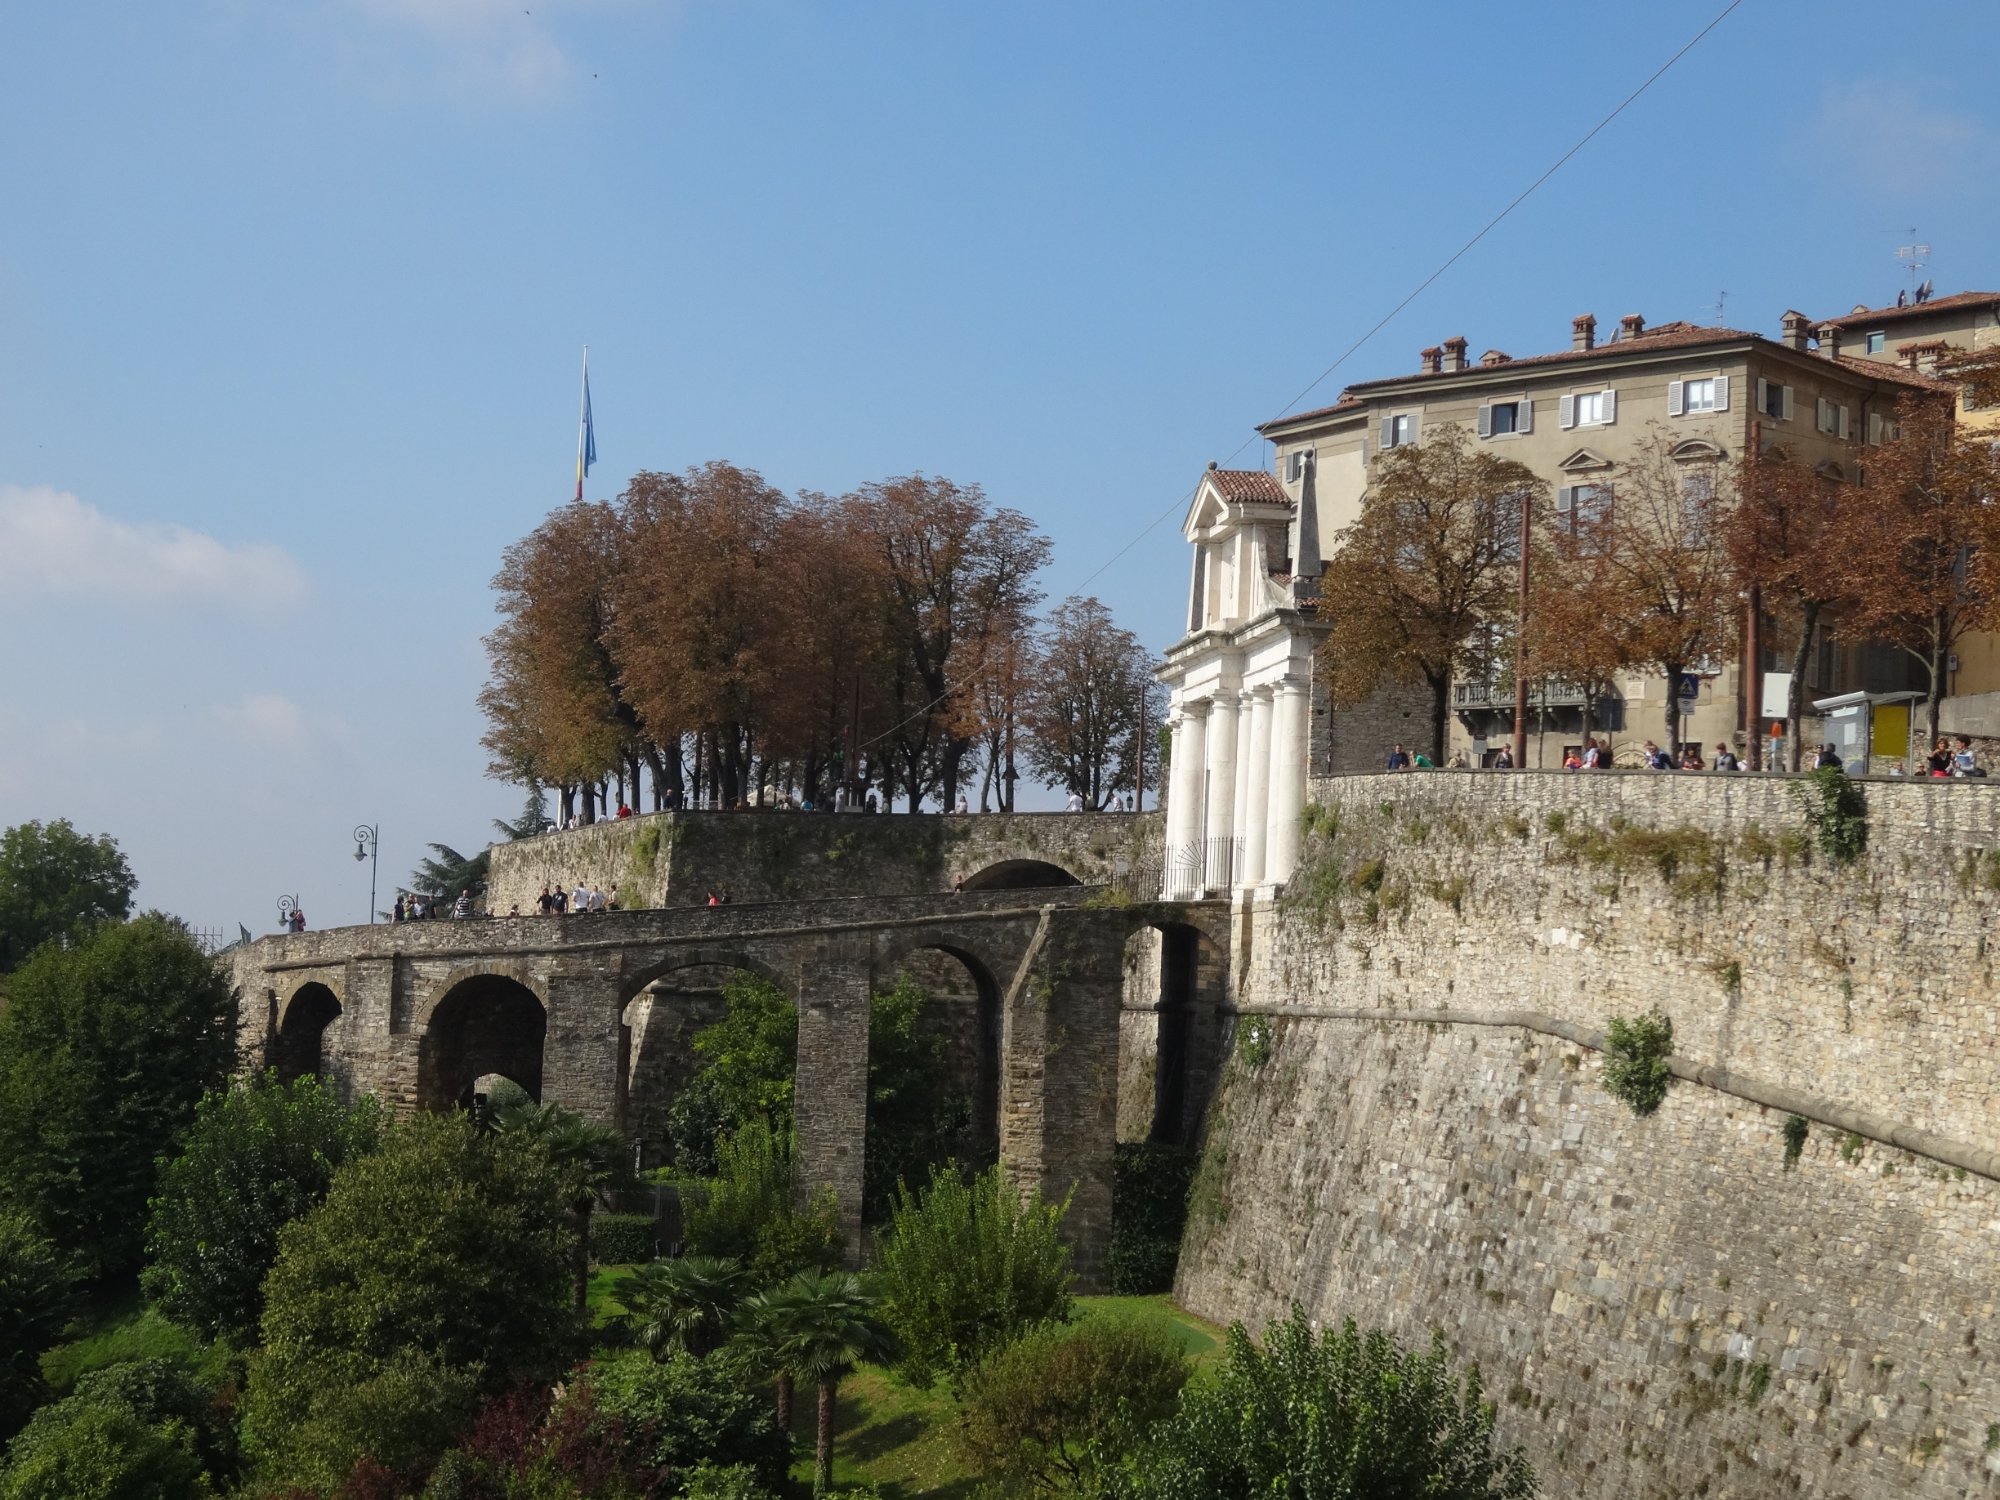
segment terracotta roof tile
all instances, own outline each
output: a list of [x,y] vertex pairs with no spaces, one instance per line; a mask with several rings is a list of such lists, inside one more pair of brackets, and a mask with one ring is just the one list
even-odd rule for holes
[[1937,312],[2000,304],[2000,292],[1969,291],[1941,297],[1934,297],[1922,303],[1856,311],[1836,318],[1820,320],[1815,326],[1830,325],[1844,329],[1865,324],[1880,323],[1923,316]]
[[1278,417],[1261,424],[1255,429],[1260,431],[1306,420],[1314,420],[1364,410],[1367,404],[1364,400],[1352,397],[1343,391],[1341,398],[1333,405]]
[[1268,472],[1260,470],[1227,470],[1211,468],[1206,475],[1226,500],[1233,503],[1292,505],[1292,501],[1276,478]]
[[1916,388],[1942,392],[1954,392],[1957,388],[1954,384],[1919,373],[1899,364],[1844,355],[1830,357],[1823,354],[1815,354],[1809,357],[1825,359],[1866,377],[1908,385]]

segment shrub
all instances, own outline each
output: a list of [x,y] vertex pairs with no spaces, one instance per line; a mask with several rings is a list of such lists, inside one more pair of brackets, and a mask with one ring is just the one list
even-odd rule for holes
[[1672,1050],[1673,1032],[1671,1020],[1657,1009],[1635,1019],[1613,1016],[1608,1027],[1603,1079],[1605,1088],[1641,1117],[1652,1114],[1664,1099],[1672,1077],[1666,1059]]
[[1425,1497],[1429,1500],[1524,1500],[1537,1492],[1533,1472],[1518,1450],[1494,1450],[1494,1410],[1484,1400],[1476,1366],[1461,1381],[1448,1368],[1441,1334],[1434,1334],[1428,1354],[1406,1351],[1383,1332],[1359,1333],[1352,1322],[1319,1339],[1296,1304],[1289,1319],[1272,1325],[1259,1349],[1238,1324],[1229,1332],[1226,1364],[1215,1380],[1187,1387],[1173,1420],[1159,1424],[1116,1491],[1134,1500],[1208,1500],[1217,1496]]
[[601,1265],[631,1264],[652,1260],[657,1253],[657,1224],[653,1214],[599,1213],[593,1216],[591,1227],[592,1260]]
[[0,1496],[6,1500],[76,1500],[80,1497],[172,1497],[204,1495],[235,1477],[234,1435],[213,1394],[177,1365],[158,1360],[122,1365],[82,1377],[72,1395],[39,1411],[8,1448],[8,1463],[0,1471]]
[[683,1197],[684,1233],[690,1253],[736,1259],[746,1264],[759,1285],[775,1284],[802,1270],[827,1268],[838,1260],[844,1241],[839,1229],[839,1209],[829,1189],[821,1189],[801,1203],[797,1199],[792,1143],[767,1125],[751,1121],[720,1143],[718,1174],[705,1194],[688,1194]]
[[780,988],[757,976],[739,971],[724,985],[725,1016],[696,1033],[692,1045],[702,1065],[669,1112],[668,1131],[677,1165],[691,1174],[706,1175],[713,1169],[719,1138],[750,1122],[761,1122],[786,1135],[790,1130],[797,1041],[797,1008]]
[[1198,1154],[1189,1149],[1160,1143],[1120,1143],[1114,1148],[1113,1225],[1108,1257],[1111,1290],[1119,1294],[1151,1294],[1172,1289]]
[[755,1470],[745,1465],[720,1466],[703,1463],[690,1470],[681,1492],[682,1500],[776,1500],[776,1494],[761,1483]]
[[1863,790],[1840,769],[1829,767],[1814,771],[1793,783],[1794,792],[1821,851],[1837,864],[1851,863],[1865,850],[1868,828]]
[[350,1110],[310,1075],[284,1085],[268,1073],[201,1100],[180,1154],[164,1163],[147,1233],[150,1263],[142,1274],[142,1287],[165,1316],[210,1336],[240,1337],[254,1329],[262,1310],[261,1285],[276,1256],[279,1229],[323,1199],[337,1167],[376,1148],[381,1115],[372,1097]]
[[1047,1204],[1036,1190],[1023,1197],[995,1166],[969,1183],[950,1167],[935,1169],[925,1192],[900,1189],[889,1226],[879,1238],[877,1265],[885,1286],[884,1318],[903,1346],[902,1371],[914,1384],[927,1388],[946,1375],[955,1386],[965,1371],[1035,1326],[1069,1320],[1072,1311],[1070,1253],[1059,1232],[1070,1203]]
[[486,1402],[457,1447],[444,1454],[424,1491],[426,1500],[564,1500],[587,1496],[594,1500],[631,1500],[659,1494],[669,1476],[637,1455],[640,1448],[625,1420],[601,1411],[587,1375],[560,1388],[522,1387]]
[[956,1085],[950,1064],[949,1034],[937,1023],[936,1006],[920,985],[903,976],[890,991],[873,996],[869,1022],[868,1093],[864,1163],[864,1214],[870,1223],[886,1218],[900,1182],[922,1178],[936,1163],[964,1155],[972,1116],[971,1097]]
[[731,1379],[723,1362],[701,1359],[672,1348],[658,1361],[639,1351],[621,1352],[593,1363],[588,1377],[597,1411],[621,1420],[632,1437],[634,1460],[680,1473],[702,1464],[746,1467],[767,1490],[782,1488],[792,1458],[789,1437],[778,1430],[768,1403]]
[[79,1305],[74,1289],[74,1266],[22,1215],[0,1211],[0,1448],[51,1395],[40,1364],[40,1356],[62,1338]]
[[1787,1118],[1782,1129],[1784,1144],[1783,1162],[1786,1169],[1792,1169],[1801,1158],[1809,1133],[1810,1123],[1806,1117],[1792,1113]]
[[967,1378],[957,1439],[979,1473],[1066,1494],[1086,1492],[1100,1467],[1120,1460],[1155,1422],[1171,1416],[1192,1368],[1174,1339],[1158,1323],[1119,1323],[1088,1317],[1077,1323],[1036,1328],[973,1370]]
[[[480,1136],[462,1116],[422,1116],[388,1129],[379,1151],[340,1168],[324,1203],[280,1230],[278,1255],[265,1285],[261,1356],[250,1367],[244,1435],[267,1480],[323,1486],[339,1481],[363,1449],[395,1468],[437,1451],[484,1394],[556,1374],[581,1333],[570,1298],[571,1231],[566,1184],[535,1142],[507,1135]],[[391,1452],[376,1444],[370,1423],[380,1419]]]

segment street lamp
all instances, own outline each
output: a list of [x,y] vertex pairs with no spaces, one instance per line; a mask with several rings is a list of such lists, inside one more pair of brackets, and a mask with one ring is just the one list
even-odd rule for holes
[[376,881],[379,864],[379,826],[358,825],[353,833],[356,844],[354,856],[357,861],[371,860],[371,882],[368,909],[368,920],[372,926],[375,922]]
[[277,907],[280,917],[280,930],[290,932],[292,915],[298,910],[300,903],[297,895],[282,895],[277,902]]

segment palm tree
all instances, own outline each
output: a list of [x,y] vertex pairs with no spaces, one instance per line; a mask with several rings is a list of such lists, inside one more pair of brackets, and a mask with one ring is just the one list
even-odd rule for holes
[[620,1280],[615,1291],[634,1320],[635,1342],[655,1354],[668,1345],[678,1345],[697,1357],[710,1353],[720,1341],[742,1297],[748,1275],[740,1263],[730,1257],[694,1256],[650,1262]]
[[776,1386],[776,1418],[779,1429],[789,1435],[792,1429],[796,1375],[791,1363],[787,1344],[799,1298],[790,1284],[760,1290],[744,1300],[737,1313],[738,1342],[749,1355],[771,1374]]
[[782,1368],[818,1386],[814,1495],[823,1495],[831,1486],[835,1413],[839,1384],[861,1362],[888,1358],[892,1342],[888,1329],[877,1314],[878,1301],[859,1276],[849,1272],[805,1273],[794,1278],[785,1288],[787,1303],[779,1345]]
[[491,1112],[495,1130],[535,1140],[549,1156],[567,1183],[577,1240],[573,1253],[575,1310],[581,1315],[587,1308],[589,1269],[590,1220],[602,1193],[632,1181],[627,1142],[616,1130],[593,1122],[554,1103],[536,1105],[531,1099],[502,1105]]

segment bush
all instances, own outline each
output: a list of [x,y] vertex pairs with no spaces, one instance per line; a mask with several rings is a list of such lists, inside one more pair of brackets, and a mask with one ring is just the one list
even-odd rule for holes
[[31,1216],[48,1239],[77,1255],[87,1276],[115,1273],[136,1267],[159,1154],[170,1149],[205,1092],[225,1086],[235,1061],[235,998],[218,966],[195,946],[180,923],[150,914],[130,923],[101,927],[77,947],[42,946],[9,980],[8,1008],[0,1020],[0,1197]]
[[890,991],[873,996],[869,1022],[868,1083],[864,1163],[864,1216],[870,1224],[887,1218],[900,1183],[922,1179],[938,1163],[965,1154],[972,1115],[972,1098],[955,1083],[950,1063],[950,1037],[937,1023],[936,1006],[918,984],[904,976]]
[[1049,1325],[1033,1330],[970,1372],[961,1408],[960,1445],[979,1473],[1059,1493],[1087,1492],[1098,1470],[1121,1459],[1156,1422],[1171,1416],[1192,1368],[1176,1341],[1159,1324],[1121,1323],[1087,1317],[1074,1325]]
[[347,1160],[376,1149],[381,1113],[371,1097],[350,1110],[313,1076],[285,1085],[267,1072],[244,1084],[204,1097],[179,1155],[163,1164],[147,1235],[150,1263],[142,1274],[142,1287],[166,1317],[214,1337],[240,1338],[253,1330],[262,1311],[262,1283],[276,1257],[279,1229],[324,1198],[336,1169]]
[[1145,1295],[1172,1289],[1198,1154],[1190,1149],[1159,1143],[1120,1143],[1114,1148],[1113,1223],[1108,1259],[1111,1289],[1116,1294]]
[[690,1471],[681,1492],[682,1500],[776,1500],[776,1494],[760,1482],[754,1469],[743,1465],[720,1466],[703,1464]]
[[441,1458],[424,1491],[425,1500],[563,1500],[587,1496],[594,1500],[631,1500],[663,1493],[665,1473],[635,1457],[637,1446],[625,1421],[601,1411],[587,1377],[562,1388],[523,1387],[487,1402],[458,1446]]
[[830,1190],[820,1189],[801,1204],[797,1200],[792,1142],[767,1125],[753,1120],[722,1141],[719,1147],[719,1174],[704,1193],[683,1196],[684,1234],[688,1253],[739,1260],[748,1267],[757,1285],[774,1285],[805,1269],[827,1269],[837,1262],[844,1242],[839,1227],[839,1210]]
[[[437,1451],[475,1407],[479,1395],[554,1376],[581,1342],[570,1294],[571,1231],[566,1185],[538,1144],[510,1134],[480,1136],[463,1116],[422,1116],[387,1129],[380,1150],[340,1168],[324,1203],[280,1230],[278,1256],[265,1286],[261,1356],[252,1364],[245,1411],[244,1438],[268,1480],[323,1487],[337,1483],[364,1449],[395,1468]],[[391,1451],[375,1445],[369,1422],[380,1419]]]
[[1827,766],[1793,783],[1794,792],[1821,851],[1837,864],[1851,863],[1865,851],[1868,831],[1867,810],[1863,789],[1840,769]]
[[669,1349],[657,1360],[640,1351],[623,1352],[593,1363],[588,1377],[597,1411],[622,1421],[635,1442],[634,1459],[679,1473],[703,1464],[744,1467],[768,1490],[782,1489],[791,1463],[790,1437],[778,1430],[768,1401],[731,1380],[722,1361],[699,1359],[679,1349]]
[[1635,1019],[1613,1016],[1609,1022],[1603,1076],[1604,1087],[1641,1117],[1652,1114],[1665,1098],[1672,1076],[1666,1060],[1672,1050],[1673,1030],[1670,1018],[1657,1009]]
[[164,1361],[146,1361],[86,1375],[70,1396],[38,1412],[7,1450],[8,1462],[0,1472],[0,1500],[150,1500],[205,1495],[234,1477],[235,1455],[232,1429],[212,1394],[179,1367]]
[[600,1265],[632,1264],[652,1260],[658,1252],[657,1224],[653,1214],[599,1213],[593,1216],[591,1225],[592,1259]]
[[1068,1321],[1072,1311],[1070,1253],[1059,1232],[1070,1203],[1046,1204],[1037,1190],[1022,1198],[996,1165],[969,1183],[948,1166],[935,1169],[922,1195],[900,1189],[889,1226],[880,1236],[877,1263],[885,1284],[884,1318],[904,1349],[901,1370],[914,1384],[927,1388],[945,1375],[956,1385],[966,1371],[1036,1325]]
[[790,1132],[797,1043],[797,1008],[781,989],[759,976],[738,972],[724,985],[725,1016],[696,1034],[692,1047],[703,1063],[669,1113],[668,1131],[676,1163],[684,1172],[706,1176],[712,1171],[719,1139],[749,1122],[762,1122],[784,1136]]
[[62,1338],[79,1307],[74,1288],[74,1266],[22,1215],[0,1211],[0,1448],[26,1422],[33,1411],[52,1396],[41,1369],[40,1356]]
[[1460,1381],[1449,1371],[1440,1334],[1425,1355],[1402,1350],[1385,1332],[1358,1333],[1353,1322],[1318,1339],[1296,1304],[1289,1319],[1272,1325],[1260,1350],[1237,1324],[1229,1333],[1226,1365],[1216,1379],[1187,1387],[1173,1420],[1160,1424],[1114,1492],[1131,1500],[1187,1500],[1274,1495],[1348,1497],[1357,1500],[1524,1500],[1537,1492],[1533,1472],[1518,1450],[1494,1451],[1492,1408],[1484,1402],[1476,1366]]

